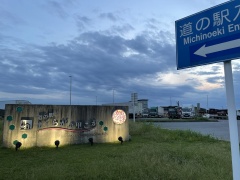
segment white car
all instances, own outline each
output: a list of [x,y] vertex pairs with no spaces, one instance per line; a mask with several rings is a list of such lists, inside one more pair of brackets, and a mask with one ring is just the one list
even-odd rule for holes
[[210,114],[205,114],[201,117],[206,118],[210,118]]

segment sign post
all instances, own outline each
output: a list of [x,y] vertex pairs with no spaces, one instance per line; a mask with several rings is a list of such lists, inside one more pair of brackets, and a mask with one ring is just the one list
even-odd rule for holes
[[176,45],[177,49],[176,53],[177,61],[177,70],[181,69],[208,64],[220,62],[224,62],[225,81],[227,102],[228,111],[229,127],[230,138],[232,159],[233,179],[238,180],[240,179],[240,167],[239,144],[238,129],[236,117],[236,112],[232,73],[231,60],[236,59],[240,57],[240,1],[232,0],[195,14],[179,20],[175,22],[176,36]]
[[236,118],[236,109],[235,105],[234,92],[233,81],[232,72],[231,61],[228,61],[224,62],[224,64],[225,82],[226,92],[227,102],[228,112],[229,128],[231,147],[232,160],[233,174],[233,179],[235,180],[239,180],[240,178],[240,167],[239,148],[239,143],[238,130],[238,126]]
[[133,93],[131,94],[131,98],[133,109],[133,120],[135,123],[135,107],[137,104],[138,98],[138,94],[137,93]]

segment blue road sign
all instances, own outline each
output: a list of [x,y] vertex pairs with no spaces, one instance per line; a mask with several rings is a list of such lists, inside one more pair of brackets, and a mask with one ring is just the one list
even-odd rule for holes
[[176,45],[177,69],[181,69],[224,61],[235,59],[240,57],[240,1],[234,0],[236,1],[230,1],[200,12],[182,19],[175,21],[176,39]]

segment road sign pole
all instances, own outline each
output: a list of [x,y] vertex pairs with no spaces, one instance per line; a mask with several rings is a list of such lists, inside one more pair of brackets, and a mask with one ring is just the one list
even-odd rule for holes
[[[233,82],[231,62],[230,60],[236,59],[240,57],[240,30],[239,32],[240,17],[239,8],[235,8],[240,6],[240,0],[231,0],[216,6],[176,21],[175,23],[176,31],[176,45],[177,69],[182,69],[224,61],[225,80],[227,103],[228,108],[229,128],[231,148],[233,177],[234,180],[240,180],[240,168],[239,145],[238,129],[237,122]],[[220,24],[217,23],[215,16],[221,16]]]
[[233,81],[232,70],[231,61],[226,61],[224,62],[225,82],[226,91],[227,103],[228,111],[229,127],[230,139],[231,147],[232,161],[233,179],[235,180],[239,180],[240,178],[240,166],[239,147],[238,128],[236,117],[236,112],[235,101],[234,92]]

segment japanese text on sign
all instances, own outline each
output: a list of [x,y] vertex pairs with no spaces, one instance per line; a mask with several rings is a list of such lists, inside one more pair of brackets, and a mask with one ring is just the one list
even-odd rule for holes
[[[240,31],[240,24],[236,23],[236,21],[240,19],[240,5],[237,5],[233,8],[236,8],[234,12],[229,9],[225,9],[217,12],[213,12],[212,17],[203,17],[197,20],[195,23],[191,22],[185,23],[184,25],[180,26],[180,37],[182,37],[183,43],[184,45],[189,44],[200,41],[223,35],[227,32],[228,33],[237,32],[235,31]],[[227,27],[222,26],[224,23],[228,23]],[[207,31],[207,30],[210,30],[204,34],[203,31]],[[214,30],[213,29],[212,31],[213,27],[217,27]]]

